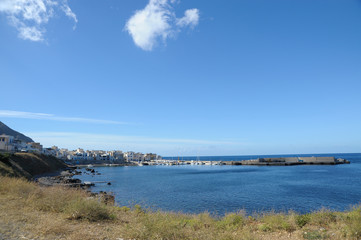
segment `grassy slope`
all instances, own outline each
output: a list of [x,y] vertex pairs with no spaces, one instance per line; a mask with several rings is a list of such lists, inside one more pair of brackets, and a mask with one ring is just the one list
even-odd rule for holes
[[17,153],[13,154],[5,153],[0,153],[0,174],[2,175],[20,177],[24,177],[29,179],[36,175],[45,173],[49,172],[53,172],[65,167],[67,166],[60,160],[54,157],[39,154],[27,153]]
[[268,239],[361,239],[361,207],[355,208],[347,212],[337,212],[321,211],[306,215],[298,215],[294,213],[282,214],[269,213],[255,217],[247,217],[240,213],[229,214],[219,219],[212,218],[209,214],[188,215],[166,212],[158,212],[146,211],[137,206],[132,209],[125,207],[106,206],[96,199],[89,198],[86,192],[82,191],[57,187],[41,187],[31,182],[18,178],[0,177],[0,239],[121,239]]

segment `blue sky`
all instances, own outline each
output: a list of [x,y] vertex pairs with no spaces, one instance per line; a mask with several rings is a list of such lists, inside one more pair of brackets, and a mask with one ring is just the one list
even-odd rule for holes
[[361,152],[361,0],[355,0],[271,0],[192,1],[188,0],[86,0],[0,0],[0,120],[11,127],[28,135],[45,146],[57,145],[71,149],[75,148],[154,152],[164,155],[226,155],[349,152]]

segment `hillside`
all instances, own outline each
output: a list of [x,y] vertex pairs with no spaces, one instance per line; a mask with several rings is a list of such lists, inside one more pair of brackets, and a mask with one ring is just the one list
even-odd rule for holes
[[28,179],[34,178],[33,176],[46,173],[53,172],[57,171],[66,167],[67,167],[65,163],[61,160],[54,157],[40,154],[28,153],[17,153],[13,154],[5,153],[0,153],[0,175],[18,177],[24,177]]
[[35,142],[29,137],[25,136],[25,135],[14,130],[10,128],[2,122],[0,120],[0,135],[3,134],[10,135],[15,137],[15,139],[18,139],[27,142]]

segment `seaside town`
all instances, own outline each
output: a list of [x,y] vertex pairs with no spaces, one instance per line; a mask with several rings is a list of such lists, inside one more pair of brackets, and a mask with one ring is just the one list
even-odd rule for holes
[[42,154],[56,157],[63,160],[65,163],[73,165],[92,164],[132,164],[145,165],[153,163],[160,163],[163,161],[161,156],[153,153],[147,153],[133,152],[131,151],[125,152],[118,150],[109,151],[99,150],[86,150],[79,148],[75,150],[70,150],[53,146],[48,148],[44,148],[41,143],[37,142],[27,142],[23,140],[10,135],[2,134],[0,136],[0,151],[15,152],[28,152]]

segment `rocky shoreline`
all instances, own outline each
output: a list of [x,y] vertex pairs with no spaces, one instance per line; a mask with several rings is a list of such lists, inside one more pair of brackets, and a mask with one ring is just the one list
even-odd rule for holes
[[[89,193],[90,197],[97,198],[101,201],[109,205],[114,205],[115,201],[114,194],[101,191],[97,193],[92,192],[88,189],[96,184],[89,182],[83,182],[79,179],[73,177],[82,174],[82,172],[77,170],[79,167],[72,166],[57,172],[40,175],[34,177],[34,181],[40,185],[45,187],[58,186],[64,187],[71,188],[81,189]],[[100,173],[91,168],[86,168],[86,174],[100,175]],[[110,181],[108,184],[110,185]]]

